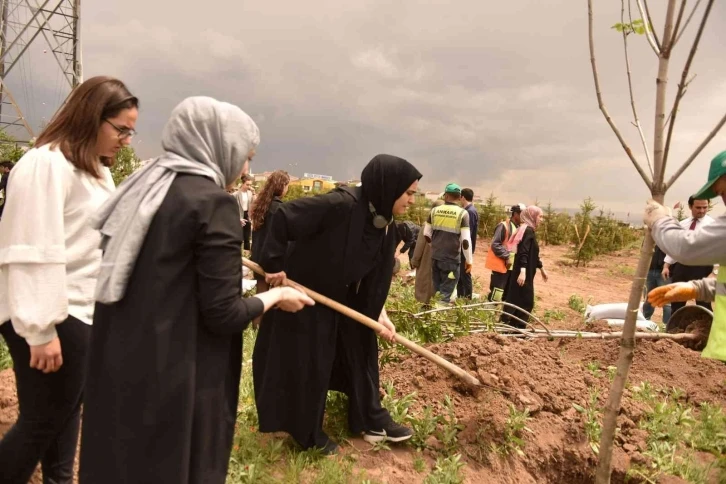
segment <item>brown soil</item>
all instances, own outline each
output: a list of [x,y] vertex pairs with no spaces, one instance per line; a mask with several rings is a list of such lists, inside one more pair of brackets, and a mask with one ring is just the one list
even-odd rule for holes
[[[412,356],[395,366],[389,365],[382,369],[381,380],[393,382],[398,394],[417,393],[416,411],[430,404],[441,414],[444,395],[449,395],[453,400],[459,422],[465,426],[459,437],[462,450],[467,457],[476,482],[486,476],[486,482],[591,482],[596,464],[596,458],[587,441],[583,428],[583,418],[572,405],[587,406],[588,388],[597,388],[600,394],[599,405],[604,406],[609,386],[606,368],[616,363],[619,347],[617,341],[562,340],[558,341],[537,340],[529,342],[492,335],[473,335],[453,342],[430,346],[431,350],[476,375],[487,386],[474,392],[446,372],[421,357]],[[646,380],[655,386],[676,387],[685,390],[684,399],[692,403],[707,401],[726,405],[726,366],[720,362],[702,359],[699,354],[672,341],[639,341],[629,379],[633,386]],[[622,482],[631,462],[644,462],[645,434],[636,427],[644,412],[644,406],[631,398],[632,392],[626,389],[619,424],[621,428],[615,452],[613,482]],[[523,434],[526,444],[523,456],[500,457],[490,451],[491,444],[501,444],[510,403],[520,409],[529,408],[532,418],[528,424],[532,432]],[[590,361],[599,362],[601,370],[599,376],[595,376],[583,366]]]

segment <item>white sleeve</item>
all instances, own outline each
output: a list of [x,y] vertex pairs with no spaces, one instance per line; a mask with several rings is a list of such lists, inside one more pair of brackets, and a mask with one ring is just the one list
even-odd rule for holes
[[677,262],[670,256],[666,254],[665,259],[664,257],[664,262],[670,265],[672,265]]
[[688,265],[711,265],[726,260],[726,244],[723,243],[726,237],[726,216],[720,216],[713,222],[697,231],[685,229],[670,217],[665,217],[657,221],[651,230],[652,235],[659,247],[666,253],[679,262]]
[[3,267],[3,271],[7,271],[8,307],[13,328],[18,335],[26,339],[27,343],[31,346],[46,344],[56,337],[55,325],[64,321],[68,316],[68,301],[66,289],[66,264],[11,264]]
[[29,345],[37,345],[49,342],[56,336],[54,325],[65,320],[67,316],[68,299],[66,285],[66,260],[64,218],[65,197],[69,179],[72,173],[65,159],[46,150],[30,150],[12,170],[9,182],[12,186],[13,196],[8,199],[0,226],[0,270],[5,291],[3,308],[12,323],[16,333],[27,340]]
[[431,238],[433,234],[433,229],[430,223],[428,222],[426,222],[424,226],[424,230],[423,232],[425,237],[429,239],[431,239]]
[[462,246],[462,250],[464,254],[465,259],[467,263],[472,264],[473,262],[470,232],[470,229],[467,227],[462,227],[460,234],[460,239]]

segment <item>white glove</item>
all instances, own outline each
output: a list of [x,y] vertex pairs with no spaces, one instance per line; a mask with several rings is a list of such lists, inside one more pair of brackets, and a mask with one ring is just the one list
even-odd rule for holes
[[649,199],[646,206],[643,221],[650,230],[656,222],[662,218],[671,216],[671,210],[652,199]]

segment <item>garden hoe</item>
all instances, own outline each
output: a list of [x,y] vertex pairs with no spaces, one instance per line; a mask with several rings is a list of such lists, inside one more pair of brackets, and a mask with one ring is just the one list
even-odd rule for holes
[[[342,304],[292,281],[287,279],[286,285],[297,288],[306,294],[317,303],[321,304],[330,308],[359,323],[364,324],[378,333],[380,333],[384,328],[380,323]],[[461,368],[448,361],[402,336],[399,334],[395,334],[395,341],[404,346],[411,351],[425,358],[439,366],[473,387],[481,387],[481,382]],[[257,264],[244,258],[242,260],[243,265],[257,274],[264,277],[266,272]]]

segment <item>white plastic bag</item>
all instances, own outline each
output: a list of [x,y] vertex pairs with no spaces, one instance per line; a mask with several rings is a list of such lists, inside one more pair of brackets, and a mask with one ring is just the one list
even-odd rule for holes
[[[636,331],[648,331],[657,332],[659,331],[659,327],[657,323],[647,320],[636,320]],[[606,319],[608,326],[621,330],[624,325],[624,319]]]
[[[594,306],[587,305],[585,313],[585,318],[588,322],[597,320],[612,319],[625,319],[627,310],[627,303],[612,303],[608,304],[602,304]],[[646,320],[642,312],[642,303],[639,307],[637,315],[637,320]]]

